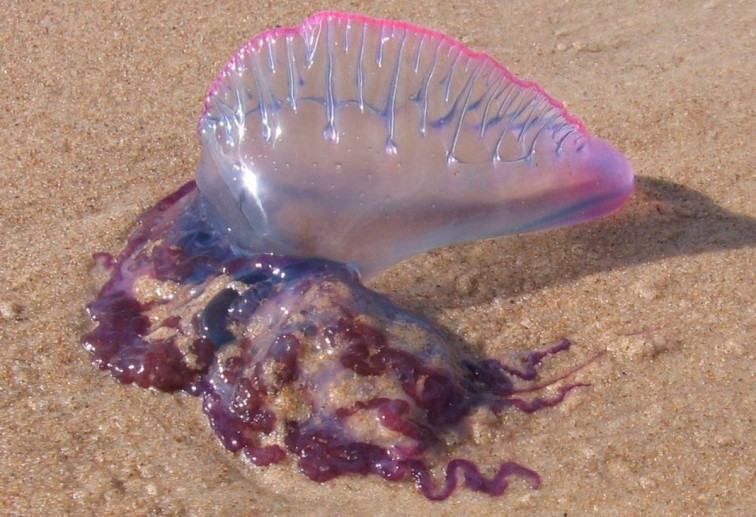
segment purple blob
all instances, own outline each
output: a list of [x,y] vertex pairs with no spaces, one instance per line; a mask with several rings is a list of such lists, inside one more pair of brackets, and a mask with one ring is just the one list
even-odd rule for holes
[[570,224],[609,213],[621,205],[633,189],[633,173],[626,159],[608,144],[593,137],[555,101],[534,84],[518,80],[488,56],[475,53],[444,35],[402,23],[328,12],[314,16],[296,28],[269,30],[248,43],[214,82],[199,124],[202,155],[196,179],[145,212],[118,258],[98,252],[94,260],[111,275],[88,310],[97,327],[82,339],[95,364],[123,382],[166,391],[182,390],[202,398],[204,411],[222,445],[260,466],[295,458],[303,474],[319,483],[346,474],[376,475],[390,481],[412,481],[429,499],[445,499],[461,480],[468,489],[499,496],[514,475],[539,487],[539,475],[521,465],[496,459],[481,465],[454,457],[447,443],[467,439],[482,414],[513,409],[529,413],[559,403],[578,383],[562,382],[554,398],[522,397],[567,378],[573,371],[546,383],[534,384],[541,359],[570,348],[566,340],[549,349],[531,353],[521,370],[452,345],[431,323],[396,306],[360,283],[360,275],[370,275],[414,253],[461,241]]
[[[567,340],[547,350],[530,354],[522,371],[488,358],[479,358],[449,343],[432,324],[391,304],[385,297],[363,286],[354,268],[337,262],[234,251],[226,235],[208,225],[201,199],[193,181],[143,215],[120,257],[99,259],[112,275],[88,310],[98,327],[82,338],[95,363],[123,382],[167,391],[184,390],[203,399],[203,410],[223,446],[260,466],[283,461],[289,453],[297,457],[299,468],[308,478],[321,482],[346,474],[378,475],[389,481],[413,480],[426,498],[443,500],[453,492],[461,475],[467,488],[495,495],[502,493],[512,475],[526,478],[535,489],[541,483],[536,473],[513,462],[502,462],[493,478],[482,475],[477,465],[465,459],[445,460],[444,435],[466,435],[471,413],[478,407],[497,413],[512,407],[527,413],[559,403],[570,389],[582,384],[564,384],[554,398],[526,401],[517,394],[545,387],[515,388],[514,379],[535,380],[541,359],[569,348]],[[446,462],[445,477],[439,481],[432,476],[431,468]]]

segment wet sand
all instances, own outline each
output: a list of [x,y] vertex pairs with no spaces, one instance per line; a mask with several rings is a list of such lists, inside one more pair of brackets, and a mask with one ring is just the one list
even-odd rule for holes
[[[449,2],[419,2],[312,2],[305,8],[296,2],[138,3],[126,9],[116,2],[1,2],[5,18],[0,24],[0,95],[4,116],[0,157],[0,279],[0,513],[8,515],[428,515],[710,515],[747,515],[756,512],[756,367],[753,354],[756,335],[756,154],[754,150],[756,6],[749,1],[663,2]],[[626,152],[639,174],[638,192],[625,209],[610,218],[568,229],[457,246],[414,257],[379,276],[370,285],[400,304],[429,316],[473,349],[499,357],[553,343],[565,335],[575,343],[572,355],[550,362],[545,375],[556,373],[602,351],[607,352],[579,375],[592,386],[573,392],[563,405],[528,416],[512,413],[506,423],[511,431],[495,453],[538,470],[544,481],[539,491],[519,480],[499,499],[461,490],[443,503],[428,502],[409,483],[388,483],[375,478],[344,478],[321,485],[306,480],[291,463],[262,469],[247,465],[218,445],[195,398],[123,386],[91,365],[78,337],[91,327],[83,308],[98,289],[91,257],[94,251],[118,252],[140,213],[193,176],[199,150],[194,129],[206,91],[218,71],[244,41],[269,26],[292,25],[325,8],[400,19],[440,30],[499,60],[519,76],[539,83],[598,135]]]

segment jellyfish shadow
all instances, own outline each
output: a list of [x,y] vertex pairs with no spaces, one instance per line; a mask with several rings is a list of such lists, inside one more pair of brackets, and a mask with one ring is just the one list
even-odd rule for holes
[[669,181],[639,176],[634,197],[620,212],[608,218],[560,230],[521,235],[496,240],[485,245],[495,250],[480,254],[471,253],[465,245],[447,248],[441,252],[451,278],[458,278],[473,271],[472,283],[477,286],[460,295],[459,288],[455,283],[426,282],[409,295],[394,293],[390,296],[400,304],[422,312],[431,318],[444,309],[487,303],[497,297],[516,296],[537,291],[549,286],[570,283],[584,276],[654,262],[673,257],[744,248],[756,245],[756,218],[726,211],[710,198],[690,188]]

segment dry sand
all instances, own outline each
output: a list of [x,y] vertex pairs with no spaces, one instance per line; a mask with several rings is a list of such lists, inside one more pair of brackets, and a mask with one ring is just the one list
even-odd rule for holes
[[[756,198],[755,165],[756,4],[750,0],[685,2],[615,1],[442,2],[420,0],[413,2],[270,2],[0,2],[0,99],[4,116],[0,155],[0,408],[0,513],[7,515],[404,515],[756,515],[756,365],[753,358],[756,333]],[[599,135],[627,152],[640,176],[637,196],[621,213],[602,221],[564,230],[478,243],[436,251],[400,264],[371,283],[399,303],[427,314],[475,348],[500,356],[570,337],[577,344],[571,358],[555,361],[552,373],[604,349],[609,352],[581,375],[594,384],[573,394],[562,406],[527,417],[511,415],[511,437],[498,452],[540,471],[544,486],[536,492],[519,480],[499,499],[462,490],[443,503],[426,502],[409,484],[388,483],[374,478],[344,478],[321,486],[308,481],[289,465],[260,469],[246,465],[217,444],[196,399],[126,387],[91,366],[78,338],[90,325],[83,308],[97,287],[91,275],[92,251],[118,251],[141,211],[192,177],[199,151],[194,128],[208,86],[232,53],[248,38],[267,27],[296,24],[325,7],[401,19],[443,31],[507,64],[517,75],[537,81]]]

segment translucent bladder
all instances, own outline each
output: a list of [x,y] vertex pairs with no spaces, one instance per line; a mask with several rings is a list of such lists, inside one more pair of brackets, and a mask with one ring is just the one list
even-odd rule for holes
[[634,175],[627,158],[603,140],[594,137],[556,101],[535,84],[519,80],[489,56],[472,51],[447,36],[401,22],[374,20],[358,16],[327,12],[313,16],[298,27],[266,31],[244,46],[214,82],[199,124],[202,152],[196,182],[217,227],[230,234],[236,246],[252,251],[328,259],[356,264],[367,277],[409,256],[438,246],[573,224],[609,213],[621,206],[633,190]]

